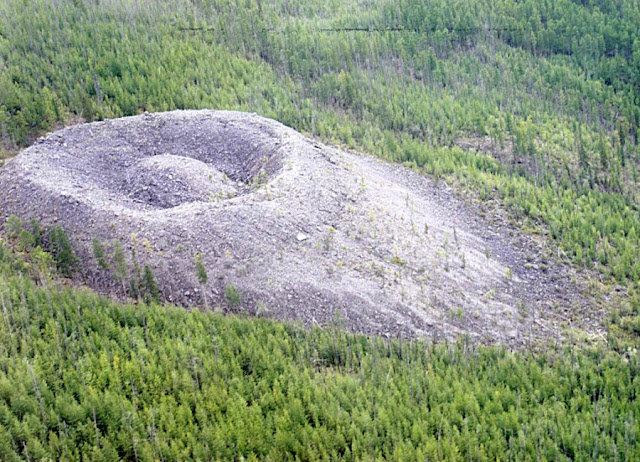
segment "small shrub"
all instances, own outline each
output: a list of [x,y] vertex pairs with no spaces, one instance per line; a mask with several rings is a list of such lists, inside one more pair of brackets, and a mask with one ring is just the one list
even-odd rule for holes
[[33,249],[31,253],[31,257],[34,263],[36,274],[42,282],[48,280],[51,276],[52,269],[56,266],[52,255],[44,251],[39,245]]
[[28,251],[36,247],[36,239],[34,235],[29,231],[23,229],[19,232],[18,237],[18,249],[22,251]]
[[202,254],[199,254],[194,257],[194,261],[196,268],[196,272],[198,280],[201,285],[205,285],[208,281],[208,275],[205,267],[202,260],[203,256]]
[[396,265],[401,266],[405,266],[407,262],[403,259],[400,257],[396,255],[395,255],[391,257],[390,262]]
[[225,289],[225,300],[231,307],[235,308],[239,306],[241,302],[242,297],[240,292],[235,286],[228,284]]
[[20,218],[14,215],[10,215],[6,220],[4,226],[8,238],[17,238],[24,227],[24,223]]
[[511,268],[507,267],[505,271],[505,277],[510,280],[513,278],[513,272]]
[[97,262],[99,267],[103,269],[107,269],[110,267],[108,263],[105,258],[105,251],[104,247],[100,241],[95,237],[92,242],[94,258],[95,258]]

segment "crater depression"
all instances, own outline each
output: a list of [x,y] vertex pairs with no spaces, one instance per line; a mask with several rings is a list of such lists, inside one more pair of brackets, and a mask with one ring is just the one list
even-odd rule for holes
[[[92,255],[92,239],[98,238],[111,256],[116,239],[127,251],[130,275],[135,271],[134,261],[152,268],[164,299],[177,304],[243,312],[324,325],[340,320],[350,330],[373,334],[451,338],[466,333],[478,341],[516,344],[560,334],[565,327],[598,330],[590,303],[578,295],[581,289],[570,282],[570,269],[540,259],[541,245],[507,226],[491,225],[444,187],[409,169],[320,144],[275,121],[252,114],[222,111],[174,111],[79,125],[45,136],[0,170],[0,209],[4,218],[14,213],[24,219],[37,218],[45,225],[60,225],[66,230],[81,261],[82,280],[102,291],[124,296],[110,269],[100,269]],[[209,277],[205,285],[199,283],[194,258],[201,258]],[[240,303],[230,303],[225,294],[231,286],[240,294]]]

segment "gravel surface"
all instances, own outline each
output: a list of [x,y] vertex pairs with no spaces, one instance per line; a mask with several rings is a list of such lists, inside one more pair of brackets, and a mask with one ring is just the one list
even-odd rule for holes
[[[45,225],[59,224],[67,231],[82,262],[82,279],[100,291],[122,294],[110,270],[99,270],[92,256],[91,240],[98,237],[111,253],[113,239],[119,239],[130,252],[135,246],[138,263],[152,266],[165,300],[190,307],[198,306],[302,321],[305,325],[343,323],[349,330],[392,336],[422,336],[452,339],[465,333],[478,342],[526,345],[533,341],[562,336],[567,327],[598,335],[600,316],[570,276],[570,268],[543,259],[539,244],[508,226],[494,226],[444,186],[410,170],[369,157],[324,146],[279,123],[253,114],[222,111],[175,111],[79,125],[47,135],[0,169],[0,214],[40,218]],[[198,283],[194,259],[200,253],[210,278],[204,287]],[[236,308],[225,301],[225,289],[232,284],[243,296]]]

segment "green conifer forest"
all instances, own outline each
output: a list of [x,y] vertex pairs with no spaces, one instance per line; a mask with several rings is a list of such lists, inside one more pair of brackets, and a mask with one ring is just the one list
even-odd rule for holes
[[640,362],[634,350],[621,354],[606,348],[551,348],[540,353],[510,352],[503,348],[472,346],[469,342],[445,343],[368,338],[335,328],[309,330],[272,321],[225,316],[151,304],[122,305],[87,291],[31,281],[35,261],[26,259],[3,244],[0,248],[0,301],[3,319],[0,331],[0,459],[5,460],[400,460],[636,460],[640,455],[640,401]]

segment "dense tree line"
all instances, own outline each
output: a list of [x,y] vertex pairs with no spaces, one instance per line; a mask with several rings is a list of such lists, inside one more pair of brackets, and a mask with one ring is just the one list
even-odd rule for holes
[[640,457],[640,403],[635,398],[640,391],[640,365],[636,351],[621,355],[607,350],[550,350],[536,355],[509,352],[501,348],[474,347],[464,340],[451,345],[369,338],[333,329],[306,329],[259,319],[251,320],[146,304],[123,306],[86,291],[68,289],[48,282],[36,286],[29,277],[29,260],[2,242],[0,246],[0,304],[3,312],[0,333],[0,459],[5,460],[357,460],[634,460]]

